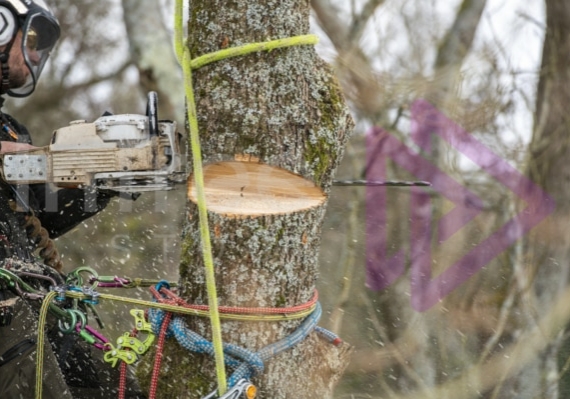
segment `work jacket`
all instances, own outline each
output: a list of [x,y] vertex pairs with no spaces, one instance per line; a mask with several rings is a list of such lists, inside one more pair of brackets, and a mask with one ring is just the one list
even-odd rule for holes
[[[84,220],[101,211],[115,194],[107,192],[88,191],[79,189],[58,189],[45,184],[10,186],[0,178],[0,267],[20,262],[38,265],[33,253],[41,239],[32,232],[39,227],[29,224],[30,216],[38,219],[51,238],[55,238],[67,232]],[[74,335],[63,335],[58,329],[58,324],[47,321],[49,345],[45,346],[44,363],[44,399],[69,399],[73,398],[100,399],[116,398],[119,384],[117,372],[104,363],[101,353],[94,351]],[[4,284],[0,284],[0,398],[23,398],[34,397],[36,358],[38,303],[19,298]],[[31,138],[26,128],[10,116],[0,112],[0,140],[32,144]],[[143,398],[133,377],[129,374],[129,387],[126,394],[127,398]]]

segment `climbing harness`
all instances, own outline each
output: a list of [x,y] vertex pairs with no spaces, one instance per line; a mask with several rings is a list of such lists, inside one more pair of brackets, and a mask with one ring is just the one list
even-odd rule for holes
[[[210,312],[201,305],[186,304],[172,289],[173,282],[160,281],[151,288],[153,302],[102,293],[95,288],[114,288],[98,285],[110,280],[121,283],[115,287],[137,287],[131,281],[138,281],[143,285],[143,280],[116,277],[100,277],[94,269],[80,266],[69,274],[64,285],[51,277],[34,273],[0,268],[0,282],[24,298],[42,301],[38,322],[36,370],[36,398],[41,399],[46,318],[48,313],[52,313],[58,320],[58,328],[62,334],[74,334],[93,347],[104,352],[104,360],[114,367],[121,363],[121,379],[119,399],[124,398],[126,365],[135,363],[156,342],[156,352],[149,398],[155,398],[162,356],[162,348],[167,337],[173,335],[185,349],[200,353],[215,354],[213,344],[187,327],[185,321],[177,315],[194,315],[208,317]],[[264,308],[220,307],[220,317],[234,320],[263,321],[279,321],[303,318],[301,325],[290,335],[275,343],[269,345],[256,352],[228,343],[223,345],[225,364],[234,370],[228,381],[229,390],[220,396],[216,396],[219,389],[205,398],[254,398],[256,389],[249,381],[253,376],[263,372],[265,362],[272,357],[294,346],[305,338],[313,329],[336,346],[342,342],[336,335],[316,326],[322,312],[316,292],[307,303],[288,308]],[[95,315],[94,308],[102,300],[111,300],[148,308],[148,318],[143,310],[133,308],[130,312],[134,319],[134,330],[118,337],[115,344],[88,324],[88,308]],[[49,292],[34,287],[25,282],[23,278],[43,279],[50,287]]]

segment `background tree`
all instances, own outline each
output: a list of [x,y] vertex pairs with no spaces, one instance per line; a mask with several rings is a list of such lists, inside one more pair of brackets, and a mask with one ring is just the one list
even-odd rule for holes
[[[358,391],[376,397],[397,397],[410,391],[410,397],[545,397],[561,396],[559,385],[567,367],[557,363],[565,316],[557,307],[565,298],[566,288],[565,245],[558,241],[545,243],[545,237],[563,237],[563,207],[558,206],[554,226],[548,221],[524,242],[518,242],[429,312],[420,315],[409,308],[409,279],[405,276],[387,290],[360,296],[360,301],[338,302],[345,314],[344,332],[363,338],[363,328],[369,325],[368,344],[353,338],[358,345],[343,389],[347,397]],[[442,110],[506,158],[515,161],[521,170],[525,170],[524,138],[505,118],[520,119],[515,110],[534,102],[522,74],[529,73],[511,65],[504,69],[502,62],[507,50],[491,50],[501,42],[497,35],[488,47],[480,38],[478,48],[467,51],[480,22],[483,2],[464,1],[457,9],[455,23],[448,23],[449,30],[437,31],[441,26],[433,22],[437,47],[431,47],[429,29],[422,25],[423,19],[407,2],[399,2],[397,15],[387,4],[371,1],[342,10],[343,15],[353,15],[348,27],[344,26],[347,18],[331,19],[331,3],[317,0],[313,4],[320,22],[336,47],[339,70],[347,69],[349,78],[343,81],[359,116],[367,116],[371,123],[380,124],[406,140],[408,118],[407,105],[415,98],[428,98]],[[552,166],[563,159],[565,144],[563,114],[549,104],[563,104],[565,53],[558,50],[569,37],[564,30],[565,6],[547,3],[548,23],[542,71],[538,91],[536,123],[529,164],[532,178],[546,187],[546,181],[558,187],[552,192],[558,201],[565,201],[562,165]],[[484,211],[469,227],[434,254],[433,274],[437,275],[513,215],[518,209],[509,193],[479,171],[461,166],[449,147],[435,147],[440,149],[436,162],[485,200]],[[379,5],[376,18],[384,12],[408,19],[407,34],[407,64],[397,62],[397,55],[390,53],[399,70],[387,71],[389,67],[370,62],[368,72],[363,72],[362,56],[356,66],[353,57],[344,58],[344,50],[359,43],[347,44],[337,37],[340,32],[350,32],[362,20],[359,11]],[[387,225],[401,232],[392,236],[389,246],[406,249],[408,230],[402,222],[409,220],[407,194],[393,192],[388,206],[392,216]],[[539,16],[520,10],[521,19],[512,26],[514,31],[523,25],[540,26]],[[376,96],[365,104],[380,105],[376,110],[362,107],[362,98],[372,98],[357,89],[375,87]],[[378,54],[392,50],[390,37],[380,37],[381,47]],[[342,275],[357,284],[355,294],[363,279],[357,272]],[[373,77],[365,83],[352,85],[352,75]],[[433,55],[435,68],[425,68],[425,53]],[[346,251],[357,253],[364,247],[347,244]],[[362,159],[361,143],[356,142],[356,159]],[[431,19],[429,8],[422,8],[421,13]],[[348,320],[366,320],[357,327]],[[392,169],[393,177],[402,177],[401,171]],[[557,266],[545,267],[546,257]],[[538,327],[540,338],[530,339]],[[441,213],[451,208],[443,201]],[[510,362],[501,362],[500,356],[511,357]],[[545,131],[558,133],[544,138]],[[509,86],[500,82],[506,75]],[[435,194],[432,203],[442,202]],[[398,17],[389,24],[398,25]],[[360,163],[356,174],[365,167]],[[330,259],[339,255],[333,250]],[[359,240],[365,241],[360,229]],[[375,352],[369,349],[380,345]]]

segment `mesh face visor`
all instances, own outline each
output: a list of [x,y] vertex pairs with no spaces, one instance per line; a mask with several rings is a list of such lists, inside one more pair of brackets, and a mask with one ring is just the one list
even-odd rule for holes
[[8,94],[15,97],[23,97],[27,96],[33,92],[50,53],[60,36],[60,31],[58,23],[53,16],[40,7],[34,10],[30,10],[26,18],[21,25],[23,34],[21,48],[24,59],[30,73],[25,84],[18,88],[9,89]]

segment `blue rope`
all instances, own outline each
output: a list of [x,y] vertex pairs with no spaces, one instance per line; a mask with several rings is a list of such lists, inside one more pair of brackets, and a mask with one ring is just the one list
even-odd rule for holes
[[[321,304],[317,303],[315,309],[292,334],[275,343],[266,346],[256,353],[245,348],[232,344],[224,343],[225,364],[235,370],[228,380],[228,388],[233,387],[241,378],[250,379],[253,375],[262,373],[264,369],[264,362],[276,355],[295,346],[307,337],[316,327],[322,313]],[[192,352],[214,355],[214,349],[212,343],[197,333],[188,328],[184,320],[179,317],[175,317],[171,321],[167,331],[167,337],[175,337],[181,346]],[[158,335],[165,316],[164,311],[157,309],[149,309],[149,318],[152,325],[153,332]]]
[[324,328],[319,326],[315,326],[315,332],[316,332],[325,338],[331,343],[338,346],[342,341],[340,337],[336,334],[335,333]]
[[[292,334],[275,343],[269,345],[261,349],[258,353],[262,360],[265,361],[278,354],[295,346],[307,337],[316,327],[322,313],[322,309],[320,303],[317,303],[315,309]],[[241,378],[249,379],[253,376],[247,363],[242,363],[233,373],[228,380],[228,386],[233,387]]]

